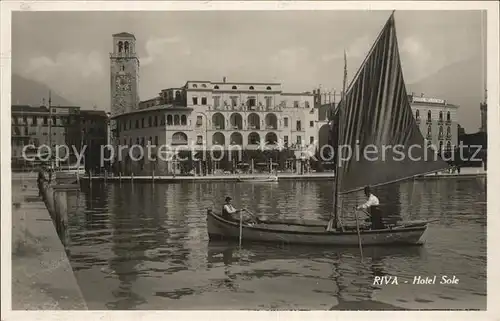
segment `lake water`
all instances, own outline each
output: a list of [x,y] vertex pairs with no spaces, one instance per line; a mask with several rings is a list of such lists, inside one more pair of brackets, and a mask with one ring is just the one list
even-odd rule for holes
[[[429,227],[427,243],[419,247],[368,247],[363,249],[363,262],[358,248],[333,248],[313,246],[278,245],[244,245],[241,249],[235,243],[209,242],[206,229],[206,207],[221,208],[225,196],[232,195],[235,205],[269,217],[328,219],[332,210],[333,182],[282,181],[278,183],[240,183],[204,182],[167,184],[136,183],[108,184],[93,182],[91,189],[85,181],[70,220],[69,257],[84,296],[90,309],[153,309],[157,310],[210,309],[304,309],[308,310],[347,309],[486,309],[486,209],[484,183],[474,178],[461,178],[409,182],[375,189],[382,204],[390,204],[390,211],[405,219],[439,219]],[[458,284],[412,285],[414,276],[435,276],[439,278],[444,275],[459,278]],[[374,276],[397,276],[398,284],[373,285]],[[343,203],[348,209],[362,201],[362,195],[354,195]]]

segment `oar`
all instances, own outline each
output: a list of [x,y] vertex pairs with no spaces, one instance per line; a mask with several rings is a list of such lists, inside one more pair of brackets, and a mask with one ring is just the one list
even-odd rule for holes
[[358,238],[359,247],[361,256],[361,260],[363,263],[364,258],[363,257],[362,245],[360,233],[360,230],[358,218],[358,210],[356,207],[355,212],[356,226],[357,230]]
[[240,212],[240,216],[239,233],[239,245],[241,251],[242,239],[242,218],[243,216],[241,210]]
[[260,221],[260,220],[257,215],[245,208],[243,208],[242,211],[245,211],[251,215],[256,221]]

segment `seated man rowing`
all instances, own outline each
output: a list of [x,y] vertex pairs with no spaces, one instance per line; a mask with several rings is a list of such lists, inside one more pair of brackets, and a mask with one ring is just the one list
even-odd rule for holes
[[371,222],[371,229],[384,229],[385,227],[382,221],[381,213],[379,207],[379,199],[375,195],[371,193],[371,190],[369,186],[364,187],[364,193],[367,198],[366,202],[361,205],[356,207],[356,210],[364,210],[362,211],[370,217],[365,221]]
[[259,222],[258,218],[255,217],[251,215],[249,211],[244,208],[240,210],[237,210],[232,204],[232,198],[230,197],[226,197],[225,200],[225,205],[223,206],[222,213],[222,217],[228,220],[233,221],[239,222],[240,220],[240,215],[244,215],[240,211],[245,211],[248,215],[247,217],[243,217],[242,221],[246,224],[252,225]]

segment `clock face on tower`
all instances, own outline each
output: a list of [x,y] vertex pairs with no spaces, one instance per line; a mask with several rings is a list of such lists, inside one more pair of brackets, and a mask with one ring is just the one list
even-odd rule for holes
[[116,78],[116,89],[119,90],[125,91],[126,90],[130,90],[131,88],[131,81],[129,76],[127,75],[117,75]]

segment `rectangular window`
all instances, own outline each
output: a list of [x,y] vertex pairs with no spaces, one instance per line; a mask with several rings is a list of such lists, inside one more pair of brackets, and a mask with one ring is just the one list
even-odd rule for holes
[[299,120],[297,121],[296,122],[296,129],[297,131],[301,131],[302,130],[301,125],[301,121]]
[[266,96],[268,97],[265,97],[266,104],[266,108],[271,108],[272,101],[272,97],[270,96]]
[[288,127],[288,117],[285,117],[284,120],[284,127]]
[[301,145],[302,141],[301,136],[297,136],[297,145]]
[[284,143],[285,147],[287,147],[289,142],[288,137],[286,134],[284,137]]
[[197,116],[196,126],[198,127],[202,126],[203,122],[203,116]]
[[294,101],[294,107],[297,108],[299,107],[299,101]]
[[310,127],[314,127],[314,121],[310,121]]
[[165,125],[165,115],[163,115],[162,117],[161,115],[160,125],[163,125],[161,126]]
[[238,103],[238,96],[232,96],[230,97],[231,101],[231,106],[233,107],[237,107]]
[[139,120],[137,119],[136,121],[135,128],[138,129],[139,127]]
[[256,98],[254,97],[249,97],[248,100],[248,107],[252,107],[256,106]]
[[144,128],[144,118],[142,118],[141,121],[141,128]]
[[197,143],[198,145],[202,145],[203,143],[203,136],[199,135],[198,137],[197,135]]
[[201,100],[201,105],[207,105],[207,98],[206,97],[202,97]]
[[213,99],[213,103],[215,108],[216,108],[220,107],[220,96],[214,96]]
[[152,119],[150,115],[148,118],[148,127],[152,127]]
[[157,127],[158,125],[158,116],[155,115],[154,118],[154,126]]
[[314,136],[310,136],[310,144],[313,144],[314,142]]
[[[43,118],[43,125],[48,125],[48,119],[45,115]],[[83,125],[85,122],[85,120],[83,120]]]
[[308,108],[310,107],[309,101],[305,101],[305,107]]
[[37,117],[35,116],[33,116],[32,120],[32,124],[36,126],[37,124]]
[[193,105],[198,105],[198,98],[196,97],[192,97]]

